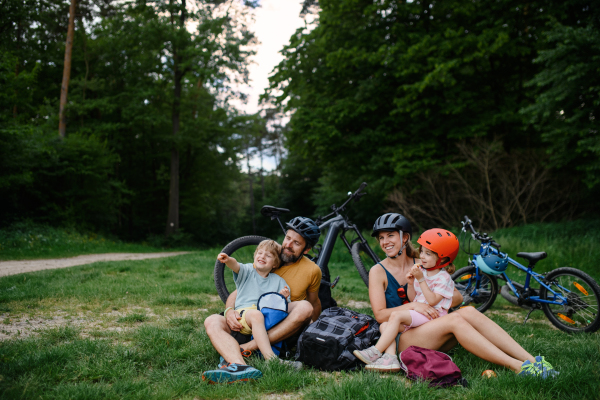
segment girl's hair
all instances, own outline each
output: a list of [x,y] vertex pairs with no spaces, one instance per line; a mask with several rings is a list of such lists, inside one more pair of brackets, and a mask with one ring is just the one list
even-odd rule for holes
[[420,257],[419,252],[414,246],[409,237],[405,250],[407,256],[411,258],[418,258]]
[[255,258],[258,251],[263,249],[270,253],[274,256],[275,262],[273,269],[277,268],[281,265],[281,260],[280,255],[282,250],[282,246],[274,240],[264,240],[260,242],[255,251],[254,256]]
[[[442,269],[444,269],[446,271],[450,274],[454,273],[456,269],[453,263],[451,263]],[[441,264],[442,264],[448,261],[449,259],[449,257],[444,257],[444,259],[442,259]],[[430,249],[429,250],[431,251],[439,258],[438,254]],[[419,247],[419,253],[423,247],[422,245],[420,246]]]
[[[454,273],[456,269],[453,263],[451,263],[445,267],[444,268],[449,274],[453,274]],[[447,257],[445,257],[445,259],[450,259]],[[444,261],[445,260],[442,260],[442,264]]]

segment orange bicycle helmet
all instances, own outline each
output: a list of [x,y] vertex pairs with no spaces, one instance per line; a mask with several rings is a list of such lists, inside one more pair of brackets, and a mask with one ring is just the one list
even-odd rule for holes
[[[436,264],[432,269],[438,269],[443,268],[452,263],[458,254],[459,250],[459,242],[456,236],[452,233],[444,229],[437,228],[428,230],[422,233],[417,242],[422,246],[434,252],[438,255],[438,260]],[[441,260],[446,257],[449,257],[449,261],[440,266]]]

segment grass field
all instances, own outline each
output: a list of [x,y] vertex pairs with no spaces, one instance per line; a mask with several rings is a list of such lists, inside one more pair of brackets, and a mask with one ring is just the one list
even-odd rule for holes
[[[426,399],[596,399],[600,397],[600,334],[569,335],[553,328],[541,312],[534,313],[531,320],[523,327],[524,310],[512,306],[500,297],[487,313],[531,353],[544,355],[562,373],[557,379],[545,381],[516,377],[512,372],[480,360],[459,347],[451,355],[469,382],[469,388],[431,389],[423,384],[411,384],[399,374],[381,375],[363,372],[327,373],[310,369],[297,372],[282,366],[265,365],[257,359],[253,364],[264,372],[264,378],[256,382],[242,385],[207,385],[199,378],[204,370],[215,368],[219,357],[212,347],[203,329],[203,318],[224,308],[216,293],[212,276],[215,257],[219,248],[165,259],[100,263],[64,269],[43,271],[0,278],[0,333],[5,339],[0,342],[0,399],[201,399],[208,398],[329,399],[387,399],[391,398]],[[574,223],[534,225],[500,231],[495,236],[507,252],[547,250],[549,257],[538,265],[541,271],[563,266],[579,267],[599,280],[598,268],[600,231],[593,222],[578,221]],[[333,275],[342,277],[333,294],[340,303],[370,313],[363,302],[368,301],[367,291],[345,250],[339,246],[329,262]],[[486,379],[479,376],[485,369],[494,369],[498,374],[498,379]],[[456,264],[462,266],[467,258],[463,254]]]

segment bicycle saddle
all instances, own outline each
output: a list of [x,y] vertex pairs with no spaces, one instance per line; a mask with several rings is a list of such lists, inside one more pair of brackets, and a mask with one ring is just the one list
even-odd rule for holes
[[275,217],[279,215],[280,214],[289,213],[290,211],[289,209],[281,208],[274,207],[269,205],[264,205],[261,209],[261,214],[266,217]]
[[517,252],[517,257],[521,257],[531,262],[530,263],[534,264],[538,261],[546,258],[548,253],[544,252],[534,252],[530,253],[526,252],[519,252],[518,254]]

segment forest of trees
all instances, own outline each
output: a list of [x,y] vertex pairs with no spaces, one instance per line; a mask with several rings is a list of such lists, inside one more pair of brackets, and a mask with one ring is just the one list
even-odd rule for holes
[[[600,136],[595,118],[600,112],[600,11],[594,1],[556,1],[474,0],[470,1],[304,0],[303,14],[309,22],[292,36],[263,96],[263,112],[248,116],[230,105],[244,96],[235,89],[248,80],[248,66],[255,51],[251,12],[261,1],[244,0],[0,0],[0,227],[25,221],[101,231],[129,240],[153,240],[164,243],[220,244],[239,235],[276,232],[276,226],[258,214],[262,204],[291,208],[293,215],[317,216],[366,180],[369,194],[352,210],[351,217],[367,230],[376,216],[388,210],[403,212],[420,227],[455,226],[466,213],[488,230],[537,221],[569,219],[597,213],[600,190]],[[249,159],[275,158],[277,165],[271,172],[250,167]],[[73,34],[69,58],[65,51],[70,22]]]

